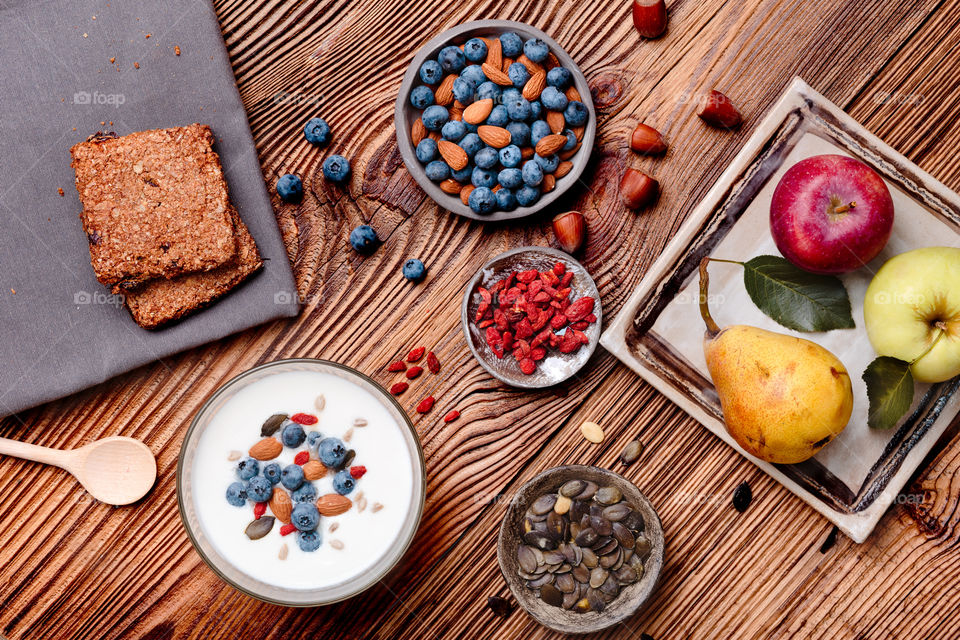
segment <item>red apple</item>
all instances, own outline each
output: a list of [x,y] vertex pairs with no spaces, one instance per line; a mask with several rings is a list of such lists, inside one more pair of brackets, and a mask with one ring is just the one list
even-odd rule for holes
[[859,160],[839,155],[821,155],[804,159],[792,166],[784,175],[775,189],[771,203],[770,222],[771,233],[781,254],[796,266],[815,273],[834,274],[850,271],[863,265],[878,255],[889,239],[894,219],[893,201],[885,183],[875,171]]

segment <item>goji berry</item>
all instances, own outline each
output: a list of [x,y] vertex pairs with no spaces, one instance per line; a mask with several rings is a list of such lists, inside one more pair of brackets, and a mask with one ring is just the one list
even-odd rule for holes
[[460,416],[460,412],[457,410],[452,410],[445,416],[443,420],[446,424],[457,420]]
[[554,265],[553,270],[554,274],[558,276],[563,276],[566,270],[566,265],[562,262],[558,262]]
[[407,390],[409,387],[408,383],[404,382],[398,382],[390,387],[390,393],[395,396],[398,396]]
[[583,319],[592,312],[595,302],[593,298],[588,296],[584,296],[571,303],[569,307],[566,309],[565,314],[570,321],[578,321]]
[[407,361],[411,363],[419,361],[423,356],[425,352],[425,347],[418,347],[409,352],[407,356]]
[[309,453],[306,451],[302,451],[297,453],[294,459],[294,463],[298,465],[302,465],[306,464],[309,460]]
[[279,531],[281,536],[285,536],[291,534],[297,530],[294,524],[289,523],[282,526]]
[[408,379],[414,379],[418,377],[422,372],[424,368],[417,366],[413,366],[407,370],[405,374]]
[[423,414],[428,413],[432,408],[435,402],[435,398],[432,396],[428,396],[421,401],[417,406],[416,409],[417,412]]
[[520,369],[524,374],[529,375],[533,373],[536,369],[536,365],[534,361],[530,358],[523,358],[519,363]]
[[393,372],[401,372],[406,370],[406,364],[402,360],[396,361],[391,363],[388,367],[388,371]]
[[429,370],[434,374],[438,373],[440,370],[440,363],[436,355],[432,351],[427,354],[427,365]]
[[256,502],[253,511],[255,519],[259,519],[265,514],[267,506],[267,502]]
[[350,467],[349,471],[351,476],[355,479],[360,479],[367,471],[365,466],[360,465],[358,466],[354,466]]
[[291,421],[299,424],[309,426],[317,423],[319,419],[315,416],[310,414],[302,413],[297,413],[290,417]]

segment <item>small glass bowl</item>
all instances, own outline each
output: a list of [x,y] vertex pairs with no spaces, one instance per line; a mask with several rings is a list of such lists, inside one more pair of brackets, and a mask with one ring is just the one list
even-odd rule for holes
[[[367,376],[341,364],[317,359],[286,359],[263,364],[238,375],[214,392],[197,413],[184,438],[177,469],[177,490],[179,509],[184,526],[192,543],[206,564],[227,583],[249,596],[274,604],[299,607],[319,606],[334,603],[355,596],[380,581],[399,561],[408,549],[418,528],[425,500],[426,481],[423,454],[415,429],[404,411],[388,392]],[[227,561],[210,541],[199,520],[191,492],[194,459],[200,438],[216,413],[238,392],[250,384],[268,376],[291,371],[312,371],[335,375],[349,380],[377,397],[401,428],[414,471],[413,487],[405,521],[397,538],[385,553],[365,572],[330,586],[314,589],[290,589],[263,582],[244,573]]]

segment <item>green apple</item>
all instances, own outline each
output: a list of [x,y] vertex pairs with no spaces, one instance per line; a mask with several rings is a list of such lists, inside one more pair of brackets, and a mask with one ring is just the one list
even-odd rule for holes
[[864,316],[869,339],[877,353],[914,363],[911,368],[914,378],[921,382],[941,382],[960,374],[960,249],[949,247],[928,247],[905,252],[887,261],[877,273],[868,287],[864,303]]

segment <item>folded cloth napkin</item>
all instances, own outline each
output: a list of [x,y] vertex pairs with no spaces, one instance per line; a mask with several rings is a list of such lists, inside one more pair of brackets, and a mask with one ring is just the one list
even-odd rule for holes
[[[207,0],[127,0],[105,3],[100,0],[0,0],[0,211],[0,417],[86,388],[139,366],[277,318],[293,316],[298,310],[296,287],[258,161],[256,151],[213,8]],[[99,130],[120,133],[196,123],[211,125],[233,203],[250,229],[264,259],[264,269],[209,308],[167,328],[152,332],[137,327],[118,298],[95,280],[86,239],[78,215],[81,209],[70,164],[69,147]]]

